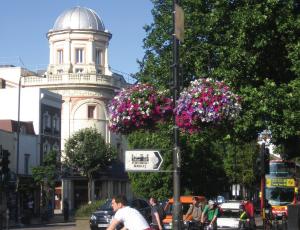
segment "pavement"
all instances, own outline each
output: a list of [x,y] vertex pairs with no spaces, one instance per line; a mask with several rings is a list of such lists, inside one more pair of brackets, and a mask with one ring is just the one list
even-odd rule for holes
[[[68,221],[64,221],[64,217],[62,213],[58,212],[55,212],[53,216],[46,221],[42,221],[41,217],[35,217],[31,218],[30,223],[31,224],[19,224],[14,222],[10,222],[9,229],[15,229],[22,228],[35,227],[49,225],[71,225],[75,226],[75,221],[73,216],[70,216],[69,220]],[[263,229],[263,223],[262,219],[260,215],[256,215],[255,218],[257,229]]]
[[71,215],[68,221],[64,221],[64,217],[62,213],[54,213],[54,215],[47,220],[42,220],[41,217],[34,217],[30,218],[30,222],[26,224],[22,223],[17,223],[13,221],[10,221],[9,225],[9,229],[15,229],[22,228],[33,227],[49,225],[75,225],[74,217],[72,216]]
[[263,229],[263,221],[261,216],[260,215],[256,215],[255,218],[256,227],[259,229]]

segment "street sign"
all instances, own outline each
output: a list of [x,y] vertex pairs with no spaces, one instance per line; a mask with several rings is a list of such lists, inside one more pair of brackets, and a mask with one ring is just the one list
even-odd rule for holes
[[163,161],[163,160],[158,150],[129,150],[129,151],[125,151],[125,170],[128,171],[158,171],[160,168]]

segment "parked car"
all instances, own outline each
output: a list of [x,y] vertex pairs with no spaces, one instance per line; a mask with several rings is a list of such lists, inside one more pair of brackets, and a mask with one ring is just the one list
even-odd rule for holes
[[[172,213],[174,201],[172,197],[171,199],[169,199],[165,207],[166,217],[163,221],[164,229],[172,229]],[[192,198],[195,196],[181,196],[180,199],[180,201],[182,205],[182,209],[183,219],[185,215],[185,214],[188,210],[190,206],[191,204],[192,206]],[[206,203],[206,198],[203,196],[196,196],[199,198],[200,202],[202,202]],[[183,226],[183,228],[186,228],[186,226]]]
[[[105,203],[96,211],[92,213],[90,220],[90,228],[91,230],[106,229],[109,225],[114,215],[114,212],[111,206],[111,203],[112,199],[107,199]],[[147,201],[146,200],[137,198],[138,199],[133,199],[128,201],[128,206],[129,206],[136,209],[144,216],[146,220],[150,223],[151,219],[151,208]]]
[[217,223],[218,229],[238,229],[239,225],[239,219],[241,212],[241,211],[240,207],[242,202],[240,201],[228,201],[219,205],[222,211],[222,215],[221,216],[217,218]]

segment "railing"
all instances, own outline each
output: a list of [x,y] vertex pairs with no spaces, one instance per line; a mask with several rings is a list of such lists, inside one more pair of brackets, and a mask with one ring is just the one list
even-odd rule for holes
[[49,75],[45,78],[38,77],[34,76],[26,77],[24,79],[23,85],[28,86],[41,85],[48,84],[46,85],[73,84],[79,84],[77,83],[85,84],[102,85],[115,87],[119,87],[119,88],[123,87],[126,83],[124,80],[114,76],[100,75],[96,75],[80,73],[72,73],[68,74],[63,74]]

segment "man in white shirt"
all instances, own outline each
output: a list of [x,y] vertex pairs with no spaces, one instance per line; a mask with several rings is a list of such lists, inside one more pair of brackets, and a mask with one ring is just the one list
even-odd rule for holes
[[123,223],[125,227],[121,229],[136,230],[150,230],[150,226],[149,225],[143,216],[135,209],[128,206],[127,205],[127,200],[125,196],[120,195],[112,198],[112,207],[115,213],[114,217],[111,222],[107,230],[114,230],[117,226],[118,224]]

